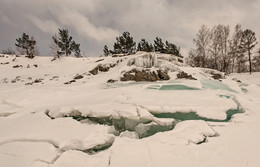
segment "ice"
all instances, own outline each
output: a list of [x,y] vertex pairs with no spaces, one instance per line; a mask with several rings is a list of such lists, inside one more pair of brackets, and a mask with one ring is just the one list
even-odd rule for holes
[[127,65],[129,66],[134,65],[137,67],[146,67],[144,68],[158,67],[158,60],[155,54],[151,53],[144,53],[139,56],[129,60],[128,61]]
[[18,141],[23,142],[46,142],[53,145],[61,150],[72,150],[70,149],[84,150],[91,149],[97,145],[101,145],[105,143],[110,142],[114,139],[113,135],[106,134],[108,130],[106,127],[98,125],[86,126],[82,124],[76,122],[70,118],[56,119],[52,120],[48,118],[45,114],[41,113],[42,114],[34,114],[25,116],[20,118],[4,120],[0,121],[1,128],[0,133],[2,134],[0,138],[0,144],[10,143]]
[[129,131],[125,131],[121,133],[120,136],[121,137],[126,137],[134,139],[139,139],[139,137],[138,133],[134,131],[134,132]]
[[[210,166],[214,167],[225,166],[258,166],[260,162],[259,158],[260,138],[259,134],[260,100],[260,73],[246,74],[232,74],[227,76],[217,71],[200,68],[185,67],[175,56],[163,54],[139,52],[138,54],[120,57],[104,57],[102,61],[97,62],[101,58],[80,58],[64,57],[51,62],[52,57],[37,57],[31,60],[20,56],[13,62],[14,57],[5,58],[3,62],[9,61],[10,65],[0,65],[0,166],[62,167],[67,166],[108,166],[112,167],[127,166],[191,166]],[[169,81],[134,83],[136,82],[120,82],[121,73],[136,68],[154,70],[165,69],[170,77]],[[116,65],[107,72],[100,72],[96,76],[88,73],[99,64],[106,65]],[[176,79],[176,75],[179,71],[184,71],[198,80]],[[85,77],[68,85],[63,84],[74,78],[78,74]],[[213,74],[220,74],[224,79],[220,81],[211,79]],[[31,82],[37,79],[42,79],[42,83],[24,84]],[[15,65],[23,65],[18,70],[11,67]],[[108,79],[118,80],[116,82],[107,84]],[[199,90],[186,90],[194,87]],[[166,87],[172,90],[160,90]],[[175,90],[177,86],[184,90]],[[240,88],[248,90],[243,92]],[[38,64],[37,69],[33,64]],[[4,59],[0,58],[0,64]],[[26,68],[29,63],[30,68]],[[12,83],[15,78],[16,82]]]
[[[162,133],[160,134],[155,135],[154,138],[160,141],[165,140],[167,136],[169,139],[172,138],[172,140],[167,140],[168,142],[172,142],[175,140],[177,140],[178,141],[181,137],[182,141],[180,141],[187,144],[191,143],[198,144],[205,141],[205,138],[210,137],[217,135],[216,131],[215,131],[204,121],[200,121],[188,120],[190,121],[185,121],[178,123],[175,127],[173,131],[167,132],[164,136]],[[159,138],[160,136],[160,140]]]
[[230,88],[226,85],[220,82],[221,81],[207,80],[202,80],[201,83],[202,83],[204,88],[209,89],[219,89],[231,92],[236,92]]
[[201,90],[199,89],[194,87],[190,87],[183,85],[176,84],[172,85],[162,85],[159,90]]
[[44,164],[51,164],[52,162],[55,158],[57,154],[57,152],[56,148],[52,145],[48,143],[42,142],[11,142],[13,143],[9,143],[2,145],[0,145],[0,166],[15,166],[19,167],[28,166],[34,166],[39,162],[43,163]]
[[49,166],[52,167],[72,167],[70,166],[77,167],[81,167],[85,166],[94,167],[102,167],[109,166],[109,152],[105,152],[93,155],[87,155],[87,154],[82,152],[76,151],[70,150],[72,151],[68,151],[62,154],[60,158],[52,165]]
[[[204,121],[185,121],[176,125],[175,129],[171,131],[162,133],[158,133],[152,137],[143,139],[138,141],[134,141],[127,138],[117,139],[112,147],[113,153],[110,166],[145,166],[170,166],[174,163],[179,164],[183,164],[177,160],[185,159],[185,157],[192,155],[195,151],[193,145],[205,141],[205,138],[214,137],[217,133]],[[194,162],[187,158],[187,163],[188,161],[190,165]]]
[[157,123],[158,122],[153,122],[145,124],[142,123],[136,126],[135,128],[135,132],[138,134],[139,138],[142,138],[151,136],[157,133],[157,132],[161,132],[168,131],[172,129],[173,129],[174,125],[174,120],[171,120],[171,123],[165,125]]
[[157,68],[174,71],[180,71],[180,69],[178,67],[180,64],[177,59],[174,55],[170,56],[172,58],[166,57],[170,55],[160,56],[160,54],[153,53],[139,52],[136,55],[132,56],[134,58],[130,58],[127,63],[128,66],[132,66],[144,68],[153,68],[151,67]]

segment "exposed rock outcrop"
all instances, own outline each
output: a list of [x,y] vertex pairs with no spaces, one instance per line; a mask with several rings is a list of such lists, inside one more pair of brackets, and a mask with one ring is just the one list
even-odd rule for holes
[[84,78],[82,75],[77,75],[73,78],[76,80]]
[[105,59],[100,59],[95,62],[98,62],[103,61]]
[[214,74],[213,73],[212,78],[216,80],[223,79],[221,75],[219,74]]
[[24,66],[21,65],[17,65],[13,66],[13,68],[19,68]]
[[183,71],[177,74],[177,76],[178,79],[184,79],[182,78],[192,80],[198,80],[195,78],[191,76],[193,75],[189,75]]
[[109,83],[113,83],[117,81],[117,80],[110,79],[106,82]]
[[72,80],[64,83],[65,84],[72,84],[70,83],[76,82],[76,80]]
[[93,69],[94,70],[88,71],[93,75],[97,75],[99,71],[102,72],[106,72],[110,70],[108,69],[115,67],[116,65],[117,64],[112,64],[108,65],[104,64],[106,65],[99,64],[98,66]]
[[166,71],[159,70],[155,71],[151,71],[147,69],[148,70],[140,70],[134,69],[132,70],[127,72],[119,79],[122,81],[134,81],[138,82],[143,81],[151,81],[151,82],[159,80],[169,80],[170,78],[167,73]]

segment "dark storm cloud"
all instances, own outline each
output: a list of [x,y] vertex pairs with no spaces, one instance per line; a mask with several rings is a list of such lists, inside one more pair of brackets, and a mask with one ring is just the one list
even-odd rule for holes
[[151,42],[157,36],[170,41],[176,44],[182,48],[182,53],[186,54],[192,45],[192,40],[202,24],[212,26],[219,23],[229,25],[232,30],[236,23],[242,23],[243,28],[249,28],[256,32],[259,40],[260,30],[260,24],[258,20],[260,15],[260,0],[232,0],[228,1],[222,0],[191,0],[187,1],[179,0],[72,0],[0,0],[0,49],[14,46],[15,39],[20,36],[22,32],[28,33],[36,38],[42,55],[50,54],[48,45],[50,44],[52,35],[57,32],[57,28],[68,28],[75,40],[81,43],[81,49],[89,55],[98,55],[102,54],[102,48],[107,43],[111,48],[116,36],[127,29],[134,37],[137,42],[143,37]]

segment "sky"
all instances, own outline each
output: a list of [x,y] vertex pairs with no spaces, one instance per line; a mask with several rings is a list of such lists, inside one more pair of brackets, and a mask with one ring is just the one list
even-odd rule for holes
[[76,42],[81,43],[82,56],[99,56],[103,54],[103,49],[104,45],[108,45],[111,50],[116,37],[120,35],[125,31],[129,31],[137,43],[143,38],[152,43],[157,36],[163,39],[173,43],[180,47],[182,55],[187,56],[188,52],[193,47],[193,39],[203,23],[209,27],[219,24],[229,25],[232,31],[237,23],[241,24],[243,29],[252,29],[257,35],[258,42],[260,39],[260,0],[164,0],[18,0],[0,0],[0,50],[7,48],[11,48],[15,49],[15,39],[19,38],[24,32],[35,38],[41,55],[47,56],[52,54],[50,47],[53,35],[58,32],[58,28],[64,29],[68,29],[70,34]]

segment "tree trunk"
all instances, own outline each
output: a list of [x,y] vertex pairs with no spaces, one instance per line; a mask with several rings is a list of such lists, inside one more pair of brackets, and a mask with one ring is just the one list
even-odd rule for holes
[[250,74],[252,73],[252,67],[251,60],[251,56],[250,49],[248,49],[249,62]]

